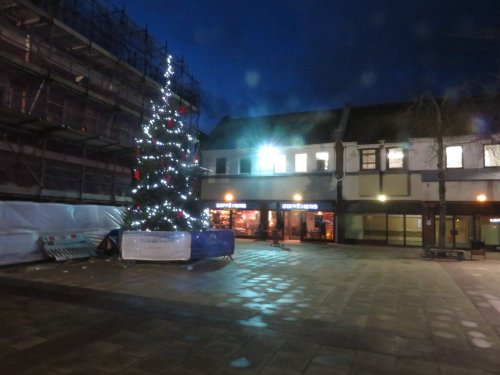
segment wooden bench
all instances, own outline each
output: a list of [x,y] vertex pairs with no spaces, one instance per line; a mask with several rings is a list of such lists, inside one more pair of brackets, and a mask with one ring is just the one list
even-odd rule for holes
[[461,261],[465,259],[465,250],[449,249],[448,249],[426,248],[425,250],[425,254],[427,257],[434,258],[445,258],[449,256],[455,257],[458,261]]

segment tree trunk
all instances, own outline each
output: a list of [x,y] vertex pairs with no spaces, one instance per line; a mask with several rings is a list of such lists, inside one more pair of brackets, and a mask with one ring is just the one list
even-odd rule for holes
[[447,209],[446,198],[445,169],[444,162],[445,162],[442,117],[441,109],[433,97],[433,102],[436,108],[436,114],[438,126],[437,133],[437,142],[438,148],[437,153],[438,181],[439,203],[439,219],[438,242],[438,248],[443,249],[445,248],[446,224]]

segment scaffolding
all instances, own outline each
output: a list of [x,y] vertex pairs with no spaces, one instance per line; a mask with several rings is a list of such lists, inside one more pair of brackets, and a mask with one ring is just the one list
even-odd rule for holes
[[[134,140],[151,111],[151,101],[157,99],[164,84],[167,52],[166,47],[158,44],[145,28],[140,28],[121,10],[102,0],[30,0],[0,0],[0,158],[0,198],[79,202],[120,203],[128,201],[130,178],[130,166],[133,159]],[[174,58],[174,68],[176,72],[172,86],[175,105],[184,107],[184,121],[194,132],[198,129],[199,84],[189,72],[183,60]]]

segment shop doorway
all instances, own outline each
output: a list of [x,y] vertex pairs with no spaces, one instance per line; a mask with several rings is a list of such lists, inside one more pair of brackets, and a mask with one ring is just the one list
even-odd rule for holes
[[[473,237],[473,217],[468,215],[451,215],[446,217],[445,234],[445,248],[457,248],[466,249],[470,248]],[[439,216],[436,216],[435,223],[435,243],[438,244],[439,234]]]
[[300,231],[302,218],[300,217],[302,216],[300,211],[285,211],[284,214],[284,240],[301,240],[301,235]]
[[284,211],[284,221],[283,236],[285,240],[323,240],[332,241],[334,238],[334,212],[325,212],[319,211],[315,212],[311,211]]

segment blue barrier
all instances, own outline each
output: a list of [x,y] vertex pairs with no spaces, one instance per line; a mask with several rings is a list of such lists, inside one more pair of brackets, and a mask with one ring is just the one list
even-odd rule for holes
[[191,252],[190,259],[199,259],[225,256],[230,257],[234,254],[235,246],[235,235],[233,230],[229,230],[211,230],[196,232],[191,232]]

